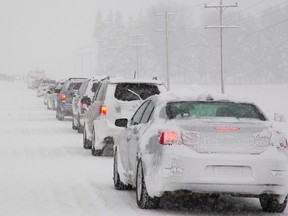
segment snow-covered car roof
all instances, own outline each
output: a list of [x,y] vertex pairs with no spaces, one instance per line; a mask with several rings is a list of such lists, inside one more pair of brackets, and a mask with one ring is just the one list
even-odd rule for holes
[[101,81],[107,78],[109,76],[105,75],[100,75],[98,76],[93,76],[91,79],[91,80],[96,81]]
[[153,98],[157,98],[158,102],[161,103],[165,103],[173,101],[228,101],[238,103],[247,103],[254,104],[254,103],[246,99],[223,94],[218,93],[214,92],[204,91],[201,89],[197,90],[179,91],[172,91],[164,92],[159,95],[155,95],[150,97]]
[[106,80],[108,80],[112,83],[141,83],[154,84],[158,85],[163,84],[163,82],[159,80],[151,79],[153,78],[149,79],[142,78],[140,79],[141,78],[136,79],[132,79],[120,78],[116,77],[118,78],[110,78]]

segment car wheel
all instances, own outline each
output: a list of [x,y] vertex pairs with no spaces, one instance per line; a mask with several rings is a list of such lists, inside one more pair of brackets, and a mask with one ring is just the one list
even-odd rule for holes
[[279,213],[284,211],[286,207],[287,203],[287,195],[283,203],[279,203],[278,199],[276,197],[268,196],[263,196],[265,197],[260,197],[260,203],[263,210],[267,212],[275,212]]
[[96,151],[95,146],[95,137],[94,128],[92,131],[92,135],[91,140],[92,138],[91,142],[92,140],[91,147],[91,152],[93,156],[101,156],[102,154],[102,150],[101,149],[97,149]]
[[140,161],[139,161],[137,166],[136,181],[136,195],[137,205],[142,209],[153,209],[158,208],[159,203],[160,199],[159,197],[153,197],[155,198],[150,197],[147,191],[144,177],[143,172],[142,162]]
[[118,170],[118,158],[117,151],[115,148],[114,159],[113,174],[114,186],[116,190],[131,190],[132,188],[132,186],[130,185],[126,185],[122,182],[121,182]]
[[64,115],[60,110],[58,113],[58,118],[57,118],[59,121],[63,121],[64,119]]
[[77,130],[77,128],[74,123],[75,119],[75,116],[73,114],[72,121],[72,128],[73,130]]
[[83,133],[84,129],[84,128],[80,123],[80,116],[78,113],[78,118],[77,119],[78,125],[77,129],[78,133]]
[[86,149],[91,149],[91,144],[89,140],[87,139],[86,134],[85,126],[84,125],[83,138],[83,148]]

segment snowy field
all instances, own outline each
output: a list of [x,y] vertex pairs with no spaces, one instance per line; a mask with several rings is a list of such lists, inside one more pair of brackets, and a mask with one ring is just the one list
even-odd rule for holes
[[[142,210],[137,207],[134,191],[116,191],[113,186],[112,175],[112,169],[113,159],[108,157],[92,157],[90,151],[82,149],[82,135],[71,129],[71,119],[67,118],[62,122],[56,120],[54,111],[47,110],[42,98],[36,98],[36,92],[27,88],[24,82],[0,82],[0,96],[1,100],[0,127],[0,216],[74,216],[91,215],[96,216],[159,215],[272,215],[263,213],[257,199],[234,198],[229,196],[218,199],[206,198],[190,198],[190,200],[172,200],[168,198],[162,199],[159,210]],[[242,96],[256,102],[269,116],[273,116],[273,112],[288,115],[288,101],[285,97],[288,90],[288,85],[233,86],[227,86],[226,90],[229,94]],[[205,87],[219,92],[219,87],[214,86]],[[288,215],[287,209],[284,213],[274,215]],[[282,122],[282,126],[286,127],[286,122]],[[183,87],[172,86],[174,89]]]

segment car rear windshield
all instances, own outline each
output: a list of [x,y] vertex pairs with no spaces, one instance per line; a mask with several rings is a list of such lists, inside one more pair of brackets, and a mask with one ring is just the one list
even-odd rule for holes
[[43,80],[42,83],[44,83],[51,84],[49,83],[53,84],[57,82],[54,80]]
[[79,83],[71,83],[71,84],[68,89],[68,91],[77,90],[79,90],[80,86],[81,88],[82,82],[77,82]]
[[264,121],[267,119],[263,115],[258,109],[255,105],[246,103],[222,102],[214,102],[184,101],[179,102],[171,102],[167,104],[166,109],[166,113],[169,119],[181,118],[186,117],[202,118],[221,117],[246,118],[255,119]]
[[116,85],[115,95],[114,93],[115,98],[119,100],[126,101],[140,100],[140,97],[143,101],[144,100],[149,97],[156,94],[160,94],[160,92],[157,86],[152,84],[136,83],[120,83]]

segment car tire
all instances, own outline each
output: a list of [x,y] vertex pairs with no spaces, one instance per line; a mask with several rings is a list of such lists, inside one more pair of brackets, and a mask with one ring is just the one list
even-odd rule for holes
[[118,170],[118,158],[117,151],[115,148],[114,157],[113,172],[113,176],[114,186],[116,190],[131,190],[132,188],[132,186],[130,185],[126,185],[122,182],[121,182]]
[[147,191],[144,176],[143,172],[143,168],[141,160],[140,160],[137,165],[136,182],[136,199],[138,207],[142,209],[153,209],[158,208],[160,199],[159,197],[150,197]]
[[91,145],[90,141],[86,138],[86,132],[85,127],[84,125],[83,138],[83,148],[86,149],[91,149]]
[[59,121],[63,121],[64,119],[64,115],[60,110],[58,113],[58,118],[57,118]]
[[97,149],[96,151],[95,146],[95,138],[94,127],[92,131],[92,135],[91,140],[92,138],[91,142],[92,140],[91,147],[91,154],[94,156],[100,156],[102,155],[102,151],[101,149]]
[[286,207],[287,203],[287,195],[283,203],[279,203],[278,199],[272,196],[264,196],[259,198],[261,206],[263,210],[264,211],[272,213],[280,213],[284,211]]
[[77,130],[77,128],[74,123],[75,119],[75,116],[73,114],[72,119],[72,128],[73,130]]
[[77,129],[78,133],[83,133],[84,132],[84,128],[80,123],[80,116],[78,113],[78,119],[77,117],[78,125]]

